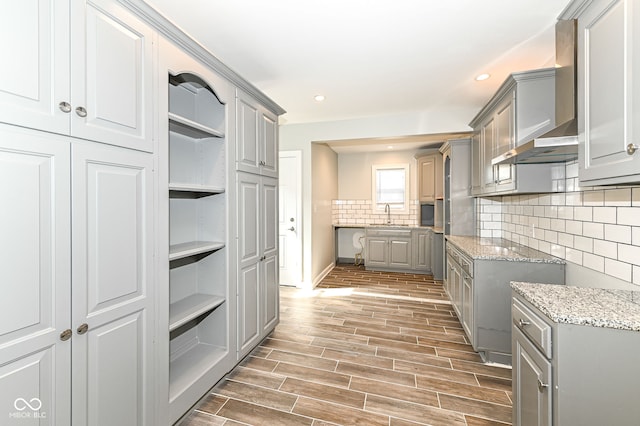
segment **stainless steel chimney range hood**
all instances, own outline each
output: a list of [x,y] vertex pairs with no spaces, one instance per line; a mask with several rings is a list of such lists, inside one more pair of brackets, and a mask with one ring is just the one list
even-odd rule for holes
[[559,20],[556,25],[556,65],[555,88],[555,98],[556,128],[534,139],[504,153],[492,159],[492,165],[507,163],[528,164],[574,161],[578,156],[577,113],[577,20]]

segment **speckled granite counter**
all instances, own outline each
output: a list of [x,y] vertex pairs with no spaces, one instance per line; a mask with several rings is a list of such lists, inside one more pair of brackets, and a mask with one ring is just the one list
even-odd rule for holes
[[522,296],[545,315],[554,322],[625,330],[640,331],[640,291],[613,290],[559,285],[518,282],[512,282],[511,286],[513,290]]
[[469,236],[451,236],[446,236],[446,240],[473,259],[500,260],[566,264],[564,260],[525,246],[500,238],[484,238]]

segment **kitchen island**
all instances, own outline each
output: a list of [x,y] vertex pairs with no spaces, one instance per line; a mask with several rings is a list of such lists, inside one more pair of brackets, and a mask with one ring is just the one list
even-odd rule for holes
[[607,424],[622,426],[637,425],[640,418],[640,405],[637,401],[640,372],[638,357],[640,350],[640,291],[614,290],[522,282],[512,282],[513,388],[513,424],[517,425],[532,421],[537,424],[597,426]]

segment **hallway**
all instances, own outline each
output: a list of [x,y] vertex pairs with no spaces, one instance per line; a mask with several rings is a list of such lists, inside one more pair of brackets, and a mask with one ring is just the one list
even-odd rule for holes
[[368,426],[453,425],[481,426],[511,424],[511,370],[482,364],[478,355],[471,348],[439,281],[434,281],[431,276],[396,273],[370,272],[352,265],[338,265],[312,293],[281,286],[281,320],[275,331],[223,380],[181,426],[228,425],[364,425]]

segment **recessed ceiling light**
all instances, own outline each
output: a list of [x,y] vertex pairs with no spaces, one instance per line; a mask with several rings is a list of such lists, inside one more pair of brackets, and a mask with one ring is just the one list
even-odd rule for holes
[[387,149],[393,149],[393,146],[389,145],[388,147],[387,145]]
[[325,100],[325,96],[319,94],[314,96],[314,100],[318,102],[321,102]]
[[490,78],[490,74],[486,73],[484,73],[477,76],[476,76],[475,80],[478,81],[482,81],[487,79]]

